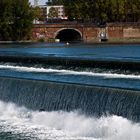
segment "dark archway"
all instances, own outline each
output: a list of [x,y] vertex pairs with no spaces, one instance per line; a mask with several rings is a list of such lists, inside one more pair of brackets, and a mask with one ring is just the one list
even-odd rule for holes
[[82,40],[82,36],[80,32],[74,29],[64,29],[60,31],[59,31],[56,36],[56,39],[60,39],[61,42],[74,42],[81,41]]

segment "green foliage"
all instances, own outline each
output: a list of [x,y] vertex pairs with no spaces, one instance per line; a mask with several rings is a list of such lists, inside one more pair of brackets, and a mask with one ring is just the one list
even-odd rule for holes
[[12,0],[0,0],[0,7],[1,5],[0,10],[0,38],[3,38],[3,40],[6,40],[7,37],[10,38],[10,35],[12,31],[11,27],[8,25],[12,23],[12,18],[13,18],[10,12],[11,12],[12,8],[11,6]]
[[68,19],[76,19],[91,20],[96,21],[119,22],[136,22],[140,20],[140,0],[52,0],[52,1],[51,5],[56,4],[64,4],[65,6],[66,15],[70,18]]
[[55,41],[55,39],[53,38],[49,38],[47,41],[47,42],[52,43],[56,42]]
[[37,6],[32,8],[34,15],[34,19],[37,20],[41,20],[42,18],[42,9],[39,7]]
[[64,1],[65,0],[49,0],[45,3],[48,5],[62,5]]
[[45,38],[41,38],[37,41],[41,42],[45,42]]
[[58,16],[58,10],[56,8],[52,7],[49,9],[49,12],[48,17],[51,18],[57,18]]
[[34,13],[28,1],[29,0],[0,0],[0,7],[1,5],[0,12],[0,40],[23,40],[29,37],[30,32],[32,28],[32,22],[34,18]]

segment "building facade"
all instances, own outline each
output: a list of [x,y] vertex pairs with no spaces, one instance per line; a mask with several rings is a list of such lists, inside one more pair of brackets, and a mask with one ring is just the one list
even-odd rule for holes
[[62,5],[54,5],[52,6],[47,6],[46,11],[47,9],[46,13],[47,11],[47,18],[50,18],[49,15],[51,11],[51,9],[55,9],[55,10],[57,13],[57,17],[54,16],[54,18],[65,19],[66,17],[65,18],[65,13],[64,6]]
[[46,19],[51,18],[66,19],[64,7],[63,5],[55,5],[51,6],[43,5],[38,5],[38,8],[39,6],[42,10],[42,15],[46,17]]

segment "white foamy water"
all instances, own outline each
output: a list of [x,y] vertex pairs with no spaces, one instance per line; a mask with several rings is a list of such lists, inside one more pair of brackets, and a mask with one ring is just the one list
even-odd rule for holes
[[82,71],[84,72],[79,71],[65,70],[61,69],[63,70],[53,69],[42,68],[28,67],[20,66],[4,65],[0,65],[0,69],[11,69],[16,71],[29,72],[39,72],[46,73],[50,73],[54,72],[62,75],[68,75],[72,74],[73,75],[82,75],[91,76],[95,76],[107,78],[116,78],[131,79],[140,79],[140,75],[129,74],[125,74],[109,73],[105,73],[101,72],[103,73],[91,72],[86,72]]
[[45,112],[31,111],[23,107],[18,107],[14,104],[10,103],[5,103],[1,101],[0,102],[0,132],[13,132],[10,134],[19,134],[22,136],[30,137],[31,139],[44,140],[139,140],[140,138],[140,124],[138,123],[134,123],[124,118],[116,116],[101,117],[101,118],[88,117],[84,115],[78,113],[78,111],[72,112]]

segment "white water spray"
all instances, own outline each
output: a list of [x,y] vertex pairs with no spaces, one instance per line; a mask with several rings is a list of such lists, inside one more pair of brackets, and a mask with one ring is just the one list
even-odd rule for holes
[[50,69],[30,67],[19,66],[5,65],[0,65],[0,69],[11,69],[16,71],[29,72],[39,72],[46,73],[50,73],[54,72],[59,74],[68,75],[72,74],[73,75],[80,75],[95,76],[107,78],[116,78],[131,79],[140,79],[140,75],[129,74],[125,74],[109,73],[105,73],[101,72],[103,73],[91,72],[83,72],[79,71],[67,70]]
[[45,112],[31,111],[23,107],[18,107],[14,104],[10,103],[5,103],[1,101],[0,102],[0,125],[1,127],[0,132],[11,132],[14,134],[24,134],[24,136],[33,137],[40,140],[47,140],[45,139],[54,140],[139,140],[140,138],[140,124],[138,123],[134,123],[124,118],[116,116],[101,117],[101,118],[88,117],[84,115],[78,113],[77,111],[73,112],[61,112],[63,111],[57,112]]

